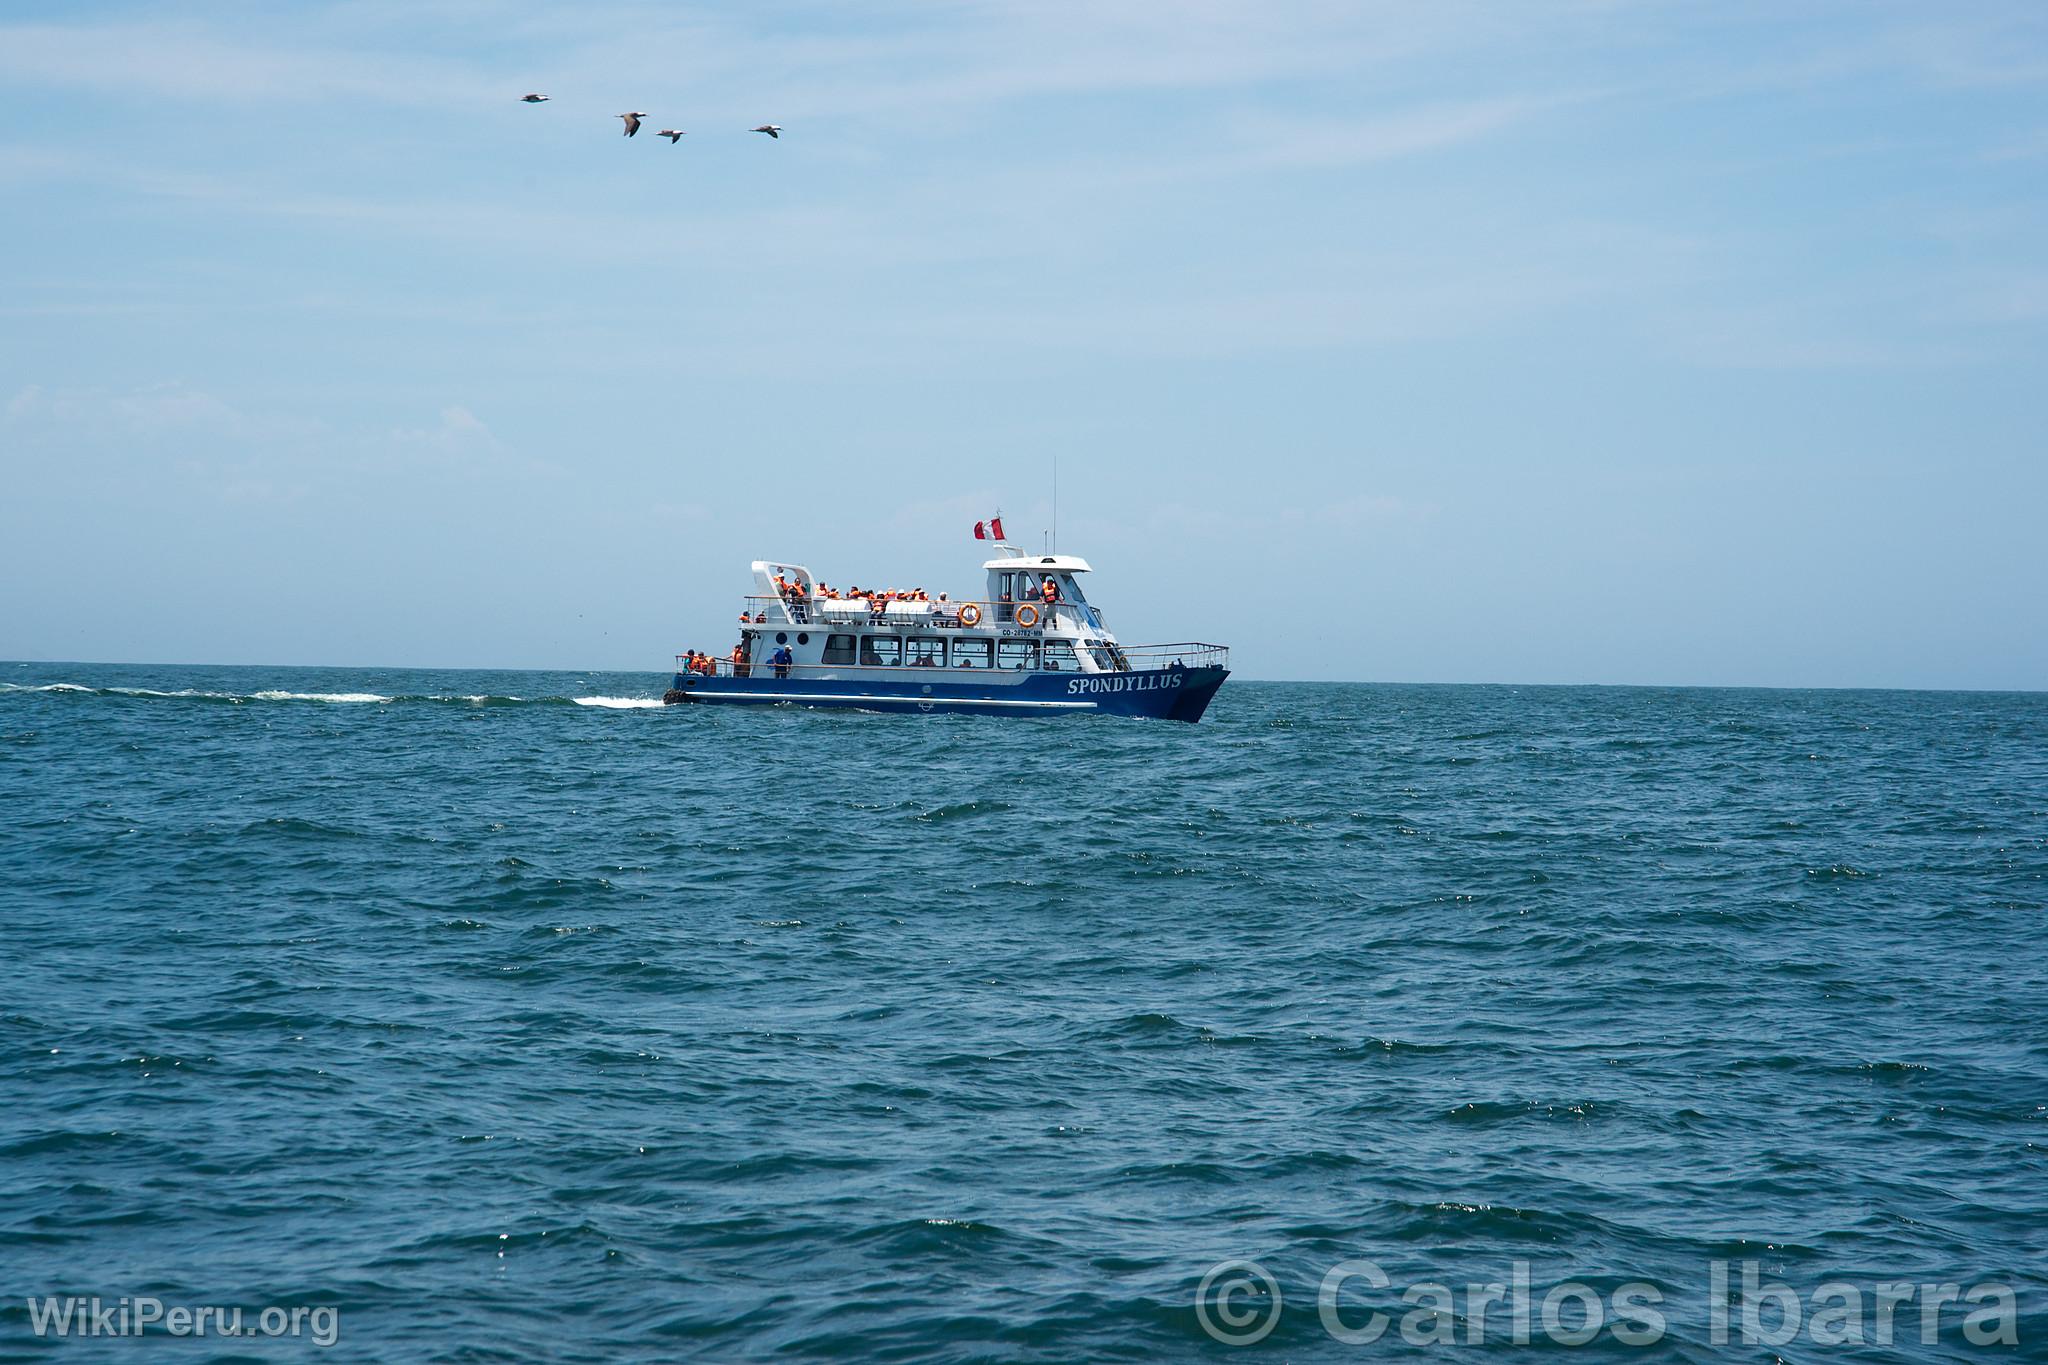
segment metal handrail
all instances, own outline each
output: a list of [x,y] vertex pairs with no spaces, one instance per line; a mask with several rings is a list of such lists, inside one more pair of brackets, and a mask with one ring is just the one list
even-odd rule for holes
[[[786,666],[791,677],[801,674],[839,674],[852,672],[886,674],[898,674],[911,670],[946,674],[1029,673],[1052,673],[1064,676],[1084,676],[1086,671],[1079,668],[1047,669],[1041,666],[1021,667],[998,664],[971,667],[927,665],[906,662],[901,664],[855,664],[793,663]],[[714,672],[696,676],[743,677],[773,677],[775,665],[765,662],[735,665],[729,658],[713,659]],[[677,655],[677,673],[689,675],[691,671],[684,666],[684,656]]]
[[[889,617],[870,608],[866,623],[899,625],[914,628],[963,629],[1008,625],[1024,630],[1039,629],[1055,623],[1062,608],[1085,620],[1086,604],[1062,598],[1049,606],[1037,598],[1007,601],[979,599],[924,600],[898,598],[886,600],[885,607],[901,601],[931,609],[922,617]],[[746,624],[772,624],[780,617],[790,623],[810,625],[826,622],[819,604],[827,602],[854,602],[873,601],[866,595],[851,597],[842,594],[831,598],[811,596],[793,600],[777,595],[744,595]],[[1031,605],[1040,616],[1034,625],[1020,625],[1014,620],[1017,607]],[[959,622],[960,608],[969,605],[976,607],[982,618],[972,628]],[[755,616],[767,616],[767,621],[756,621]],[[859,624],[857,617],[843,624]]]
[[[1228,647],[1197,643],[1134,647],[1100,646],[1116,652],[1127,664],[1139,663],[1139,667],[1165,667],[1176,659],[1186,667],[1228,666]],[[922,666],[908,662],[900,664],[787,664],[788,676],[853,673],[896,674]],[[766,662],[735,665],[729,657],[713,659],[713,672],[696,676],[731,677],[775,677],[775,666]],[[1087,670],[1004,667],[997,664],[971,668],[924,666],[923,671],[965,674],[1032,672],[1087,677]],[[677,655],[678,674],[687,674],[683,655]],[[1156,658],[1165,662],[1140,663]]]
[[[1230,647],[1202,642],[1180,642],[1178,643],[1114,647],[1125,659],[1135,662],[1139,661],[1162,660],[1168,663],[1177,660],[1187,667],[1228,666]],[[1153,667],[1165,666],[1154,662]]]

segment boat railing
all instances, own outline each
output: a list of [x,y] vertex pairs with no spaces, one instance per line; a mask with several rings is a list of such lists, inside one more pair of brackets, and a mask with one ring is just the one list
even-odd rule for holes
[[1186,668],[1215,667],[1229,667],[1229,649],[1225,646],[1200,642],[1177,643],[1112,647],[1132,669],[1145,670],[1172,667],[1176,662]]
[[[1041,601],[885,599],[878,603],[870,597],[805,597],[794,595],[749,595],[743,599],[742,625],[791,624],[804,626],[893,627],[917,629],[968,629],[998,627],[1032,630],[1050,626],[1073,628],[1100,623],[1100,613],[1083,604],[1060,599],[1049,606]],[[963,609],[972,607],[975,620],[963,620]]]
[[[941,665],[919,665],[913,661],[894,664],[848,663],[790,663],[779,675],[774,664],[736,662],[729,657],[709,659],[709,671],[690,668],[687,655],[677,655],[677,673],[684,675],[749,678],[861,675],[900,675],[909,670],[940,671]],[[1186,668],[1228,667],[1228,647],[1192,642],[1179,644],[1136,646],[1095,646],[1111,655],[1115,666],[1102,671],[1116,672],[1170,668],[1177,663]],[[946,674],[966,674],[1023,672],[1086,675],[1081,668],[1046,668],[1040,665],[1008,666],[997,664],[970,668],[944,667]]]
[[[1085,671],[1077,666],[1062,668],[1044,668],[1042,664],[969,666],[922,664],[908,660],[895,664],[853,663],[792,663],[783,667],[789,677],[840,676],[850,674],[873,675],[899,675],[909,672],[941,672],[951,675],[1007,674],[1019,672],[1046,673],[1067,676],[1086,676]],[[677,655],[677,672],[683,675],[760,678],[777,676],[775,665],[765,662],[753,663],[735,662],[728,657],[711,659],[709,671],[690,669],[686,655]]]

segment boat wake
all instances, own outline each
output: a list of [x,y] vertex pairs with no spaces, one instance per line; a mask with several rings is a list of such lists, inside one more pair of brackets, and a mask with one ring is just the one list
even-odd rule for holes
[[66,682],[33,685],[0,683],[0,694],[49,694],[148,700],[169,700],[236,705],[273,703],[404,705],[414,704],[477,707],[520,706],[574,706],[612,710],[660,709],[663,704],[658,697],[596,696],[556,696],[405,694],[386,694],[367,692],[302,692],[268,689],[245,693],[194,689],[163,690],[116,686],[96,687]]

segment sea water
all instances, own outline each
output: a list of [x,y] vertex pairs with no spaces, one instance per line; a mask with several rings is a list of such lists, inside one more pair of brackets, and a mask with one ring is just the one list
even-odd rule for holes
[[[1550,1357],[1587,1310],[1568,1293],[1546,1326],[1545,1291],[1580,1285],[1602,1302],[1603,1326],[1576,1356],[1769,1359],[1744,1337],[1743,1303],[1799,1314],[1789,1359],[1985,1358],[1962,1334],[1962,1301],[1920,1318],[1937,1285],[2011,1288],[2019,1357],[2042,1358],[2048,1204],[2048,695],[1227,683],[1204,724],[660,707],[666,676],[14,664],[0,674],[0,1353],[80,1349],[36,1332],[29,1300],[50,1295],[334,1311],[333,1360],[833,1357],[869,1361],[1442,1357],[1434,1332],[1511,1347],[1520,1281],[1528,1351]],[[1814,1316],[1829,1284],[1856,1289],[1863,1348],[1816,1346]],[[1654,1290],[1664,1329],[1649,1347],[1616,1336],[1613,1299],[1628,1284]],[[1893,1347],[1874,1345],[1876,1285],[1931,1286],[1897,1308]],[[1403,1319],[1433,1284],[1452,1295],[1442,1315]],[[233,1349],[301,1359],[288,1337]],[[1272,1321],[1250,1352],[1225,1344]]]

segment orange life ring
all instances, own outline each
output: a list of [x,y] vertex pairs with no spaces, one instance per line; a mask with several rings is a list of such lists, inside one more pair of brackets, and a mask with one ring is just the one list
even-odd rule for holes
[[972,603],[961,604],[958,615],[962,626],[969,627],[977,626],[982,621],[982,613],[979,607]]
[[1024,603],[1017,606],[1015,617],[1016,621],[1019,626],[1027,629],[1038,625],[1041,618],[1040,610],[1031,603]]

